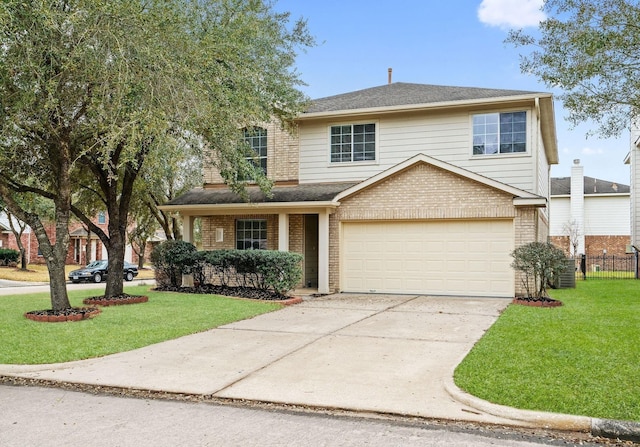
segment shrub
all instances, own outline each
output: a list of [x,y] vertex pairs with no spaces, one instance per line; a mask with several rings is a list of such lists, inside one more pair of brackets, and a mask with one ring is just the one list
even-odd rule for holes
[[20,256],[20,252],[16,250],[10,249],[0,249],[0,265],[5,265],[5,266],[13,264],[15,266]]
[[283,295],[294,288],[300,281],[302,277],[302,270],[301,265],[302,255],[296,253],[266,250],[217,250],[213,251],[203,252],[200,259],[202,268],[200,277],[196,279],[202,284],[217,284],[225,286],[233,286],[250,287],[265,290],[270,290]]
[[514,259],[511,265],[515,270],[523,272],[522,282],[529,298],[540,299],[548,297],[547,291],[547,287],[566,267],[568,261],[565,257],[564,252],[550,243],[533,242],[516,248],[511,254]]
[[181,285],[182,279],[182,275],[192,273],[196,259],[197,250],[193,244],[183,241],[168,240],[155,247],[151,254],[151,261],[155,268],[155,273],[157,285],[162,287],[168,285],[176,287]]
[[156,267],[156,280],[160,287],[168,285],[175,287],[180,285],[179,280],[182,274],[193,274],[195,285],[218,285],[228,287],[246,287],[270,291],[283,295],[294,288],[300,281],[302,277],[302,255],[296,253],[266,250],[217,250],[196,252],[195,248],[179,247],[174,245],[160,249],[164,244],[158,247],[158,253],[152,253],[152,261]]

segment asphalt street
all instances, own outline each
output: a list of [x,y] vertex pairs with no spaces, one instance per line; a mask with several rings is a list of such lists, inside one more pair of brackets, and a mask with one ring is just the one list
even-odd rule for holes
[[0,385],[0,446],[7,447],[89,446],[154,447],[173,446],[364,446],[375,447],[402,446],[471,446],[480,447],[491,446],[530,447],[544,445],[593,445],[576,440],[545,437],[521,431],[437,425],[422,421],[379,419],[286,411],[279,409],[267,409],[196,402],[157,400],[99,395],[54,388]]

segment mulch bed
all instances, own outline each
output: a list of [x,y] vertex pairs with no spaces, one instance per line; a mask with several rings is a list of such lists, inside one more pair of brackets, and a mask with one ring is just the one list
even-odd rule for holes
[[558,307],[564,305],[561,301],[550,298],[543,297],[539,299],[523,297],[516,297],[512,302],[515,304],[527,306],[538,307]]
[[158,286],[155,290],[164,291],[169,291],[186,293],[209,294],[264,300],[277,301],[287,301],[293,298],[292,297],[274,292],[248,287],[237,287],[213,285],[200,285],[193,287]]
[[89,305],[109,306],[118,305],[122,305],[139,303],[143,303],[148,301],[148,297],[141,295],[129,295],[124,293],[119,295],[107,298],[104,296],[100,296],[90,297],[83,300],[83,303]]
[[49,309],[45,310],[39,310],[26,312],[24,315],[27,319],[40,322],[55,322],[78,321],[92,318],[98,315],[102,311],[98,308],[86,307],[88,308],[69,308],[57,311]]

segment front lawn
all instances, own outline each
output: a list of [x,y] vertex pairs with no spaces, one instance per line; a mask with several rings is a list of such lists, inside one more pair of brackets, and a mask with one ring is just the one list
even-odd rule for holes
[[612,419],[640,421],[640,280],[588,280],[578,282],[576,289],[551,290],[552,297],[563,301],[564,306],[555,308],[539,308],[510,305],[455,371],[455,382],[460,388],[488,401],[519,408]]
[[[134,349],[155,343],[202,331],[278,309],[283,306],[273,302],[261,302],[219,296],[150,291],[148,286],[135,286],[125,290],[132,295],[148,295],[148,303],[103,307],[101,314],[93,319],[76,322],[52,323],[33,322],[22,315],[27,311],[51,308],[49,293],[11,296],[0,296],[0,364],[35,364],[63,362],[101,356]],[[103,290],[69,291],[72,306],[85,307],[81,302],[85,298],[102,294]]]

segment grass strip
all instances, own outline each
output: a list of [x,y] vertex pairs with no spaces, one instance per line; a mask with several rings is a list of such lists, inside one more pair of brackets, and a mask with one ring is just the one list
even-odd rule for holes
[[593,280],[579,282],[576,289],[552,290],[552,297],[563,301],[564,306],[555,308],[540,308],[510,305],[454,372],[455,383],[463,390],[488,401],[518,408],[613,419],[640,421],[640,282],[633,280]]
[[[275,310],[280,309],[283,305],[273,302],[263,302],[211,295],[188,294],[151,291],[149,286],[127,287],[126,292],[132,295],[148,295],[148,303],[104,307],[101,314],[94,319],[75,322],[49,323],[35,322],[27,319],[22,315],[27,311],[51,308],[49,293],[0,297],[0,364],[38,364],[64,362],[102,356],[125,351],[199,332]],[[87,307],[81,303],[84,298],[102,294],[103,290],[69,291],[72,306]]]

